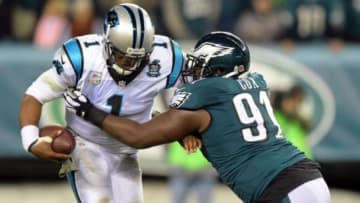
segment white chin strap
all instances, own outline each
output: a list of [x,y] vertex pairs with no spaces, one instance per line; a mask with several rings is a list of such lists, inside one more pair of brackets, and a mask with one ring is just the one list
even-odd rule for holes
[[134,72],[131,70],[126,70],[122,68],[116,64],[113,64],[112,67],[118,74],[126,76],[131,74],[132,73]]
[[228,78],[232,77],[236,75],[240,75],[239,74],[238,72],[231,72],[227,74],[222,76],[224,78]]
[[231,72],[222,76],[224,78],[229,78],[234,76],[242,74],[241,73],[241,71],[239,66],[234,66],[234,71]]

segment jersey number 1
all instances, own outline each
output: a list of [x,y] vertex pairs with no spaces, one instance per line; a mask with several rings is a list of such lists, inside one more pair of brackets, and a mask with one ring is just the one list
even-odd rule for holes
[[120,114],[122,103],[122,97],[124,96],[120,95],[113,95],[107,99],[107,105],[110,106],[111,106],[111,108],[110,112],[112,115],[119,116]]

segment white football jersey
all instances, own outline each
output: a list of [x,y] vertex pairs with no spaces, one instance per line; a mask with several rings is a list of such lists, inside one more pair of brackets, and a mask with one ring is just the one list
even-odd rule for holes
[[[136,78],[126,85],[121,83],[117,84],[112,78],[108,72],[108,67],[106,61],[107,57],[104,46],[105,46],[103,36],[93,34],[82,36],[68,40],[55,54],[52,68],[45,72],[27,89],[26,94],[31,95],[38,99],[42,103],[44,103],[58,97],[62,97],[63,92],[70,87],[80,89],[96,107],[112,114],[125,117],[142,123],[148,121],[151,117],[151,111],[154,98],[161,90],[174,86],[178,86],[182,84],[180,77],[184,62],[184,55],[181,48],[176,42],[165,36],[155,35],[153,46],[153,51],[150,57],[149,64],[138,74]],[[122,152],[131,152],[135,149],[124,145],[111,137],[97,127],[77,116],[71,111],[66,110],[66,117],[67,125],[83,138],[88,140]]]

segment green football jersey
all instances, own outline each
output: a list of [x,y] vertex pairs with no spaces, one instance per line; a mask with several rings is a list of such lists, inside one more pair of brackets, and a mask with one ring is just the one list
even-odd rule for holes
[[304,154],[282,137],[281,131],[273,113],[269,98],[267,85],[261,74],[255,73],[250,73],[246,76],[237,80],[219,77],[215,77],[197,81],[192,84],[186,85],[182,88],[177,90],[174,95],[171,106],[177,108],[190,110],[205,109],[211,114],[211,123],[207,130],[200,135],[203,143],[201,150],[205,156],[218,172],[223,182],[229,186],[244,202],[254,202],[262,193],[265,188],[276,175],[285,168],[305,158]]

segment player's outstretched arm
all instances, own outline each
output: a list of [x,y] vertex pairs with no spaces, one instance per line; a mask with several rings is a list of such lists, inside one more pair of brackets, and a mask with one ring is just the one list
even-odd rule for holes
[[161,114],[148,122],[141,124],[125,118],[114,116],[98,109],[91,104],[85,96],[75,90],[72,90],[64,95],[67,108],[72,109],[76,112],[77,115],[87,120],[101,128],[113,137],[130,146],[137,148],[143,148],[166,143],[182,139],[187,135],[194,133],[200,132],[207,128],[207,127],[210,122],[210,116],[207,111],[203,110],[189,111],[187,110],[171,109],[166,112]]
[[117,139],[125,143],[126,144],[136,148],[144,148],[167,143],[183,139],[186,136],[194,132],[198,132],[201,128],[203,120],[202,115],[208,114],[205,110],[192,111],[173,109],[171,109],[161,114],[155,118],[143,124],[140,124],[128,119],[110,115],[106,116],[102,124],[102,129]]

